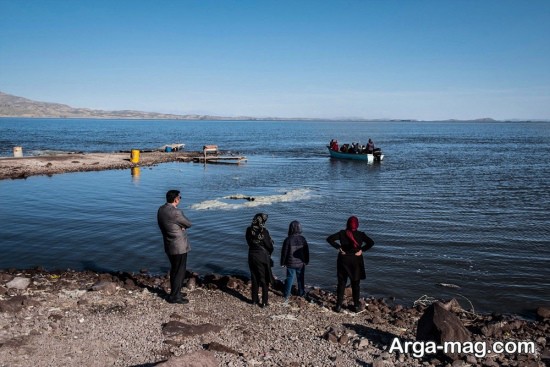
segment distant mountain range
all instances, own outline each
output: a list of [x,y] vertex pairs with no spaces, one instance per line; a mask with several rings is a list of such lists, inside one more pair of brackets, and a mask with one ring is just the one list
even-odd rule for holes
[[74,108],[64,104],[34,101],[26,98],[15,96],[0,92],[0,117],[16,117],[39,118],[86,118],[109,119],[171,119],[194,120],[224,120],[228,119],[239,120],[243,118],[232,118],[216,116],[202,115],[183,115],[167,114],[129,110],[109,111],[84,108]]
[[[153,112],[147,112],[131,110],[119,110],[113,111],[97,110],[85,108],[74,108],[64,104],[34,101],[29,99],[0,92],[0,117],[50,118],[83,118],[106,119],[167,119],[190,120],[231,120],[235,121],[250,120],[257,120],[266,121],[271,120],[288,121],[292,120],[309,121],[325,121],[329,120],[340,121],[400,121],[404,122],[411,121],[419,121],[412,119],[375,119],[353,118],[324,119],[316,118],[290,118],[268,117],[261,118],[246,116],[229,117],[221,116],[191,114],[187,115],[165,114]],[[482,118],[468,121],[487,122],[496,121],[491,118]],[[461,120],[451,119],[445,121],[465,121]],[[544,120],[531,120],[534,121],[546,121]]]

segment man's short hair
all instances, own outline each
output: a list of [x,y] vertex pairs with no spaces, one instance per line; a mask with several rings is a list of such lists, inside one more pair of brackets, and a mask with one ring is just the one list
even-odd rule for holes
[[180,195],[180,191],[176,190],[169,190],[166,194],[166,199],[167,203],[173,203],[178,196]]

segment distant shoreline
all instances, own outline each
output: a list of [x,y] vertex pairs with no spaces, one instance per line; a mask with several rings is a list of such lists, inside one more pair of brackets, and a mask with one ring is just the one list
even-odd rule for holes
[[170,120],[185,121],[216,121],[235,122],[248,121],[271,122],[365,122],[400,122],[431,123],[531,123],[550,123],[550,120],[539,119],[497,120],[489,118],[466,120],[457,119],[435,120],[399,119],[374,119],[332,118],[282,118],[270,117],[266,118],[246,117],[219,117],[215,116],[197,117],[188,117],[184,116],[176,117],[131,117],[109,116],[104,117],[96,116],[4,116],[0,116],[0,119],[21,119],[68,120],[112,120],[131,121],[150,120],[166,121]]
[[338,121],[355,122],[550,122],[550,120],[542,119],[514,119],[496,120],[490,117],[483,117],[471,119],[422,120],[407,118],[367,118],[355,116],[326,118],[310,117],[294,117],[290,118],[274,117],[235,116],[231,117],[225,116],[194,114],[183,115],[131,110],[99,110],[87,108],[77,108],[58,103],[36,101],[0,92],[0,118],[16,118],[43,119],[47,118],[58,119],[113,119],[136,120],[182,120],[199,121],[203,120],[210,121],[321,121],[334,122]]

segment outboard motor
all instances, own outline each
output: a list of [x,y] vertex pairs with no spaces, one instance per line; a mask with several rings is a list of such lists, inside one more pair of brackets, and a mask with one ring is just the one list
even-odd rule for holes
[[373,156],[375,160],[380,161],[380,160],[382,153],[381,149],[379,148],[375,148],[373,152]]

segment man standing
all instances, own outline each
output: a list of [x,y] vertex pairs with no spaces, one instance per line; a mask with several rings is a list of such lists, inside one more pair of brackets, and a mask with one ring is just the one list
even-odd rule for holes
[[191,221],[177,207],[181,200],[180,190],[171,190],[166,193],[166,203],[158,209],[157,218],[158,224],[163,236],[164,246],[165,251],[170,261],[171,266],[170,273],[170,280],[171,292],[168,299],[169,303],[185,304],[189,302],[188,299],[183,298],[186,294],[182,295],[181,290],[186,272],[187,253],[191,250],[188,242],[187,229],[191,227]]

